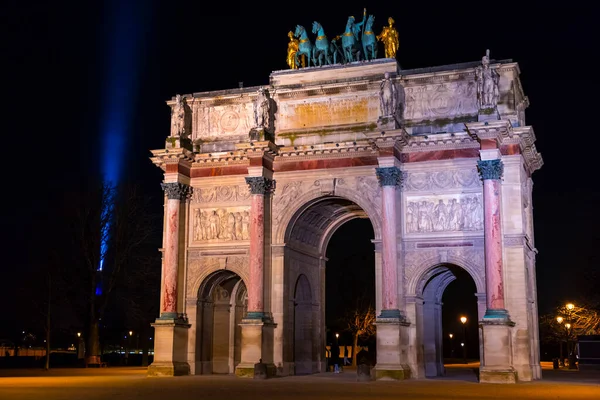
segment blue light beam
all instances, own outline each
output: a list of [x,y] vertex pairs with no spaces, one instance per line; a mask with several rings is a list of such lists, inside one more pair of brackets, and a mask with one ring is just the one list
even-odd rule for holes
[[[141,75],[139,69],[142,61],[147,23],[151,20],[152,2],[121,1],[113,0],[108,2],[106,12],[105,37],[106,47],[103,56],[105,63],[102,100],[102,112],[100,120],[101,154],[101,172],[104,185],[117,186],[123,175],[128,140],[133,124],[135,108],[139,95],[138,90]],[[102,276],[110,242],[110,231],[113,220],[113,205],[103,200],[100,252],[100,258],[97,270],[98,280],[96,295],[102,295]]]

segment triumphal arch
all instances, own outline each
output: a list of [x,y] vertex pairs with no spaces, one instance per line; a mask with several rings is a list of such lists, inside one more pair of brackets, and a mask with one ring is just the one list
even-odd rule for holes
[[172,109],[172,128],[163,148],[152,151],[152,162],[164,171],[165,210],[160,316],[155,323],[155,361],[149,368],[149,375],[232,373],[252,377],[257,363],[270,375],[287,375],[322,372],[325,368],[325,277],[327,244],[338,227],[355,218],[369,219],[373,227],[377,321],[377,356],[374,377],[400,379],[442,375],[441,295],[454,276],[452,268],[466,269],[475,283],[478,311],[482,382],[512,382],[540,379],[534,237],[532,219],[532,173],[542,166],[532,127],[526,124],[525,111],[529,103],[520,83],[518,64],[510,60],[494,61],[487,54],[479,61],[403,71],[392,57],[271,72],[268,85],[179,95],[166,102]]

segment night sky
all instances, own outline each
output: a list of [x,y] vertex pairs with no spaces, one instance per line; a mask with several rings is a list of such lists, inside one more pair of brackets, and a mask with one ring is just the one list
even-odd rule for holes
[[[117,1],[106,1],[93,6],[84,3],[8,1],[3,2],[0,24],[7,31],[0,40],[3,75],[4,201],[3,216],[4,236],[0,294],[4,308],[0,338],[16,326],[30,323],[25,288],[38,277],[32,272],[50,250],[43,235],[62,235],[66,227],[50,218],[70,191],[79,189],[100,176],[107,86],[116,79],[124,87],[111,94],[122,110],[128,127],[124,146],[113,149],[115,156],[123,152],[123,179],[140,183],[149,196],[161,197],[161,171],[149,162],[150,150],[164,147],[164,138],[169,134],[170,110],[164,102],[176,94],[234,88],[243,80],[245,86],[268,84],[270,71],[286,69],[287,32],[299,24],[308,26],[317,19],[330,37],[342,32],[348,15],[361,16],[363,7],[376,17],[377,34],[390,16],[394,17],[400,37],[399,63],[403,69],[416,68],[480,60],[488,48],[492,59],[512,59],[520,64],[523,89],[532,104],[526,112],[528,125],[533,125],[545,166],[533,174],[538,294],[540,314],[563,302],[589,296],[598,286],[598,249],[600,245],[598,206],[600,202],[598,183],[597,88],[596,44],[591,40],[594,10],[568,3],[535,2],[523,9],[522,3],[474,2],[335,2],[335,9],[323,6],[324,2],[279,3],[278,7],[251,8],[251,3],[221,2],[219,11],[205,2],[171,2],[143,1],[129,11]],[[119,12],[129,13],[123,30],[114,21]],[[135,45],[116,51],[111,46],[125,45],[139,32]],[[116,58],[130,64],[116,70],[108,68]],[[349,260],[347,268],[358,268],[360,264]]]

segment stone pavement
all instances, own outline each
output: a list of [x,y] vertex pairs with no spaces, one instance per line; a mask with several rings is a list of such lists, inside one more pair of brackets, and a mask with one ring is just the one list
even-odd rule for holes
[[283,399],[287,400],[302,399],[353,399],[478,399],[600,399],[600,374],[582,374],[576,371],[544,371],[544,380],[513,385],[477,384],[471,365],[450,368],[445,378],[402,381],[357,382],[355,372],[348,369],[342,374],[327,373],[315,375],[278,378],[266,380],[241,379],[228,375],[196,376],[165,378],[146,378],[145,368],[67,369],[55,369],[48,372],[37,370],[0,370],[0,400],[39,400],[82,399],[88,400],[103,399],[206,399],[219,399],[254,400]]

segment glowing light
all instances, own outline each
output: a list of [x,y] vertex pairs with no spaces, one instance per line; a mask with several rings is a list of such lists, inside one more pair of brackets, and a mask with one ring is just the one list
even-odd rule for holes
[[556,318],[557,322],[560,324],[562,324],[564,320],[563,317],[560,316]]
[[463,316],[459,318],[461,319],[460,320],[462,324],[465,324],[467,321],[467,317]]
[[451,333],[449,335],[450,340],[451,339],[452,339],[454,335]]
[[[100,122],[99,122],[101,142],[101,171],[103,182],[109,185],[117,185],[122,178],[125,152],[133,123],[139,83],[141,57],[144,51],[144,35],[146,31],[145,23],[151,20],[153,8],[151,2],[144,7],[138,7],[132,2],[123,2],[114,0],[107,3],[105,49],[102,59],[106,62],[102,84],[103,89]],[[97,269],[98,275],[98,283],[96,289],[96,296],[102,295],[102,276],[109,247],[113,208],[111,203],[103,202],[100,248],[100,257]]]
[[566,303],[566,308],[569,310],[573,310],[575,306],[573,305],[575,304],[569,303],[567,305]]
[[571,328],[571,324],[570,323],[566,323],[565,326],[568,330],[569,329]]

